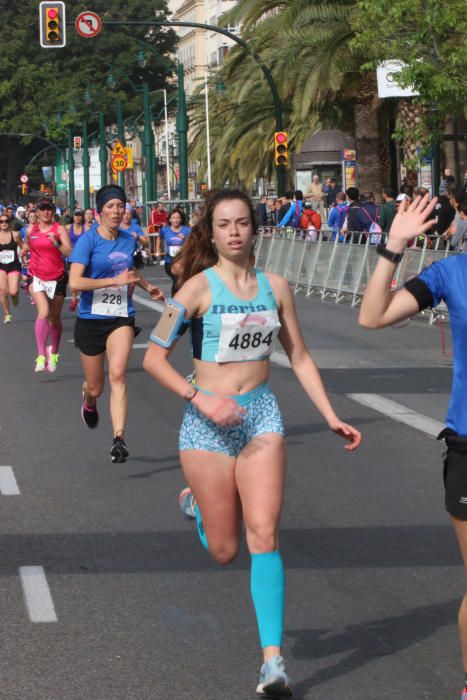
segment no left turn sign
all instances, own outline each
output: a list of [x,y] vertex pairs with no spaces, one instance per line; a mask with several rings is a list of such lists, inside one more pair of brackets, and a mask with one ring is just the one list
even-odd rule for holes
[[75,23],[75,27],[79,35],[85,38],[91,38],[99,34],[102,28],[102,21],[99,15],[91,11],[84,11],[77,16]]

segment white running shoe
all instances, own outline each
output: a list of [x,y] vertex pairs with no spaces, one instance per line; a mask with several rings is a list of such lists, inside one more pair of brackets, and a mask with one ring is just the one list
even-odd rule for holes
[[285,663],[282,656],[273,656],[261,666],[259,682],[256,690],[256,694],[263,697],[272,698],[292,697],[292,692],[290,686],[290,682],[285,670]]

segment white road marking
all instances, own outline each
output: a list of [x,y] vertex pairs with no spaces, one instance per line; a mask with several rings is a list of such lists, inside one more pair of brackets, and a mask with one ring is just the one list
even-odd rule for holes
[[133,293],[133,300],[137,302],[142,305],[155,310],[161,314],[165,306],[163,302],[154,301],[143,297],[137,293]]
[[438,421],[384,397],[377,394],[346,394],[349,398],[380,413],[389,417],[393,420],[400,422],[429,435],[434,438],[444,429],[445,425]]
[[8,466],[0,466],[0,493],[5,496],[20,495],[20,491],[17,484],[12,467]]
[[24,566],[19,568],[19,573],[25,601],[31,623],[48,623],[57,622],[58,619],[55,610],[52,598],[43,567],[39,566]]

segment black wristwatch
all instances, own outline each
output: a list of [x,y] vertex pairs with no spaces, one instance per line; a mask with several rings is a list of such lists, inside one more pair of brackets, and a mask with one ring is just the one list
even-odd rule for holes
[[404,252],[398,253],[394,252],[387,249],[385,243],[380,243],[377,247],[377,253],[388,260],[394,263],[400,263],[403,257]]

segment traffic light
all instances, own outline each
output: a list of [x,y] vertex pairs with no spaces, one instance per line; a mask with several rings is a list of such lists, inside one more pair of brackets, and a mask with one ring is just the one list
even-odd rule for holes
[[22,195],[27,195],[28,193],[28,185],[23,183],[21,187]]
[[46,184],[42,183],[40,185],[40,191],[41,193],[45,192],[45,185]]
[[287,132],[281,131],[274,133],[274,164],[277,166],[289,166],[288,145],[288,136]]
[[57,1],[41,2],[39,6],[40,40],[41,47],[46,48],[63,48],[66,44],[66,28],[65,3],[58,0]]

